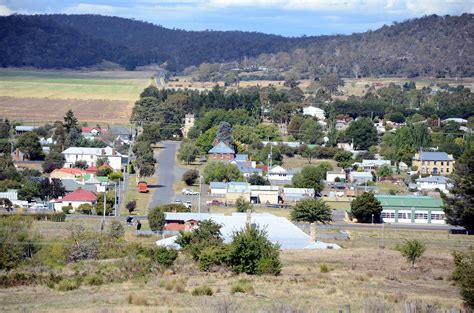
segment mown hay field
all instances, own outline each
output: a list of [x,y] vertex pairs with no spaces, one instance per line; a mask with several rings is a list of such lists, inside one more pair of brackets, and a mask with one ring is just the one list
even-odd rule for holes
[[134,103],[138,98],[140,93],[151,81],[152,72],[124,72],[118,71],[102,72],[64,71],[34,71],[5,69],[0,71],[0,116],[23,121],[53,121],[61,118],[68,109],[72,109],[81,121],[116,123],[127,123]]

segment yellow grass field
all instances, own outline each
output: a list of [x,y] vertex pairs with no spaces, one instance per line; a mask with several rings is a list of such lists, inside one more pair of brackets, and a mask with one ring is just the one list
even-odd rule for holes
[[154,72],[130,72],[120,71],[98,72],[74,71],[41,71],[0,69],[0,116],[22,121],[52,121],[60,119],[68,109],[72,109],[81,121],[119,124],[128,123],[133,105],[143,88],[150,84]]

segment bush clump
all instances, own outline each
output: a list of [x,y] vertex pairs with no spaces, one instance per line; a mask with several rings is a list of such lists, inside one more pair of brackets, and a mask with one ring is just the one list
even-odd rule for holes
[[125,230],[122,223],[121,222],[117,220],[113,220],[110,225],[108,234],[109,234],[110,237],[118,239],[123,237],[125,233]]
[[195,296],[212,296],[213,294],[213,293],[212,289],[208,286],[204,285],[196,288],[192,291],[192,295]]
[[329,272],[329,268],[327,264],[323,263],[321,264],[320,265],[320,272],[323,273],[327,273]]
[[281,271],[281,263],[279,259],[279,246],[274,244],[269,241],[264,230],[262,230],[257,227],[246,227],[245,229],[234,234],[232,243],[230,244],[228,261],[234,272],[238,273],[257,274],[267,274],[278,275]]
[[69,279],[64,279],[59,282],[56,286],[56,289],[59,291],[69,291],[74,290],[80,287],[80,282],[78,279],[72,278],[67,278]]
[[72,210],[73,212],[73,207],[69,205],[68,206],[64,206],[62,207],[62,211],[66,214],[71,214]]
[[77,210],[79,213],[90,215],[91,213],[92,215],[93,207],[91,204],[88,203],[84,203],[78,206]]
[[191,169],[189,170],[188,170],[183,174],[182,179],[186,184],[186,185],[191,186],[194,184],[199,177],[199,173],[197,170]]
[[178,253],[175,249],[168,248],[162,247],[154,247],[148,248],[141,248],[141,250],[139,254],[150,259],[155,262],[166,267],[173,265],[174,261],[177,259]]
[[242,279],[243,280],[241,280],[233,285],[232,284],[231,291],[230,289],[231,294],[239,293],[243,293],[251,295],[255,295],[255,291],[252,284],[251,285],[251,281]]

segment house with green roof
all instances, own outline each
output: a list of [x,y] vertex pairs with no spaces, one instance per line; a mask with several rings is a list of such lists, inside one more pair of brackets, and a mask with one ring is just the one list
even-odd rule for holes
[[386,223],[404,223],[427,224],[445,224],[445,215],[443,209],[443,200],[427,196],[403,195],[376,195],[375,197],[380,201],[383,209],[381,216],[382,220]]

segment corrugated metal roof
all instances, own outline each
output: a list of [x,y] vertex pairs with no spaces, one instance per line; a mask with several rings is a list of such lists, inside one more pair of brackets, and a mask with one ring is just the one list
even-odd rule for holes
[[227,183],[221,182],[210,182],[210,188],[222,189],[226,189],[227,187]]
[[449,157],[449,155],[445,152],[427,152],[423,151],[422,153],[421,151],[421,155],[420,159],[423,161],[452,161],[453,159]]
[[443,207],[443,203],[441,199],[436,199],[432,197],[426,196],[408,196],[386,195],[377,195],[375,196],[381,203],[382,207],[387,208],[393,207],[410,208],[420,209],[423,208],[439,208]]
[[231,148],[221,141],[208,152],[210,154],[233,154],[235,153],[234,149]]
[[427,177],[416,179],[417,184],[418,183],[425,182],[433,182],[437,183],[444,184],[448,183],[450,180],[449,178],[442,176],[429,176],[431,177]]

